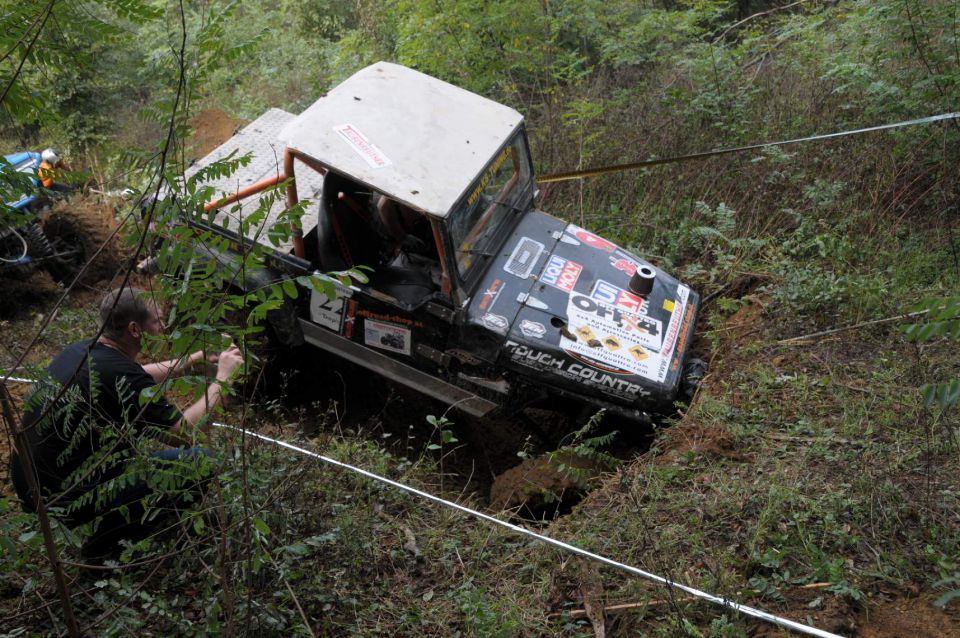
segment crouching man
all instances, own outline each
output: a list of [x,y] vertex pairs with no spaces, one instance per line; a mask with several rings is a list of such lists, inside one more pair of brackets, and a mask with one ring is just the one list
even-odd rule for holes
[[[48,507],[61,508],[60,520],[72,528],[95,520],[95,531],[85,544],[82,553],[89,558],[108,556],[122,539],[141,540],[167,521],[155,515],[158,510],[171,509],[198,496],[200,480],[194,471],[190,486],[179,485],[170,490],[169,470],[177,464],[194,466],[206,452],[195,443],[210,423],[198,428],[204,416],[221,403],[229,383],[242,364],[242,355],[235,345],[209,358],[197,351],[183,361],[174,360],[140,366],[136,360],[146,336],[161,336],[165,327],[161,310],[141,290],[126,288],[109,292],[100,304],[101,337],[69,345],[53,359],[47,369],[48,379],[43,379],[26,403],[22,425],[27,434],[27,449],[14,450],[11,459],[11,477],[25,511],[36,512],[38,495]],[[202,361],[216,362],[216,378],[206,389],[204,396],[181,412],[158,392],[159,383]],[[23,455],[30,455],[40,495],[33,494],[24,474]],[[142,454],[144,436],[181,447]],[[165,471],[168,479],[156,478]]]

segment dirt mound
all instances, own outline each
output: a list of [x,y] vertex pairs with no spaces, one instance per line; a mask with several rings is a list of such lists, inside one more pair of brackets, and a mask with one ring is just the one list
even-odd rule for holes
[[599,475],[601,468],[589,459],[570,454],[559,454],[552,457],[548,455],[531,458],[498,476],[491,487],[490,506],[496,510],[516,510],[522,515],[537,519],[546,514],[563,513],[581,500],[588,490],[592,481]]
[[221,109],[211,108],[199,112],[191,121],[192,134],[189,141],[187,152],[189,157],[200,158],[204,157],[232,136],[245,122],[233,117]]
[[856,635],[860,638],[956,638],[960,637],[960,609],[955,605],[945,611],[932,606],[929,601],[921,598],[901,599],[870,606],[858,623],[859,627]]

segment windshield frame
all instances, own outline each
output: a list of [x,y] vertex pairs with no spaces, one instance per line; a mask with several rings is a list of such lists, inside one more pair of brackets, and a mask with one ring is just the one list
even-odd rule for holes
[[[522,214],[532,209],[535,190],[535,179],[525,129],[521,126],[500,148],[460,198],[444,221],[445,252],[449,271],[458,282],[458,288],[467,291],[478,281],[490,262],[512,231]],[[508,150],[516,146],[519,152],[513,151],[518,157],[515,163],[517,170],[513,177],[500,187],[496,196],[487,209],[477,217],[483,191],[491,180],[491,171],[506,163]],[[462,271],[459,257],[461,253],[459,242],[463,242],[482,224],[487,225],[494,222],[494,230],[478,245],[469,246],[474,252],[471,261]],[[471,214],[477,219],[461,239],[454,236],[453,227],[459,216]],[[497,221],[497,208],[501,211]]]

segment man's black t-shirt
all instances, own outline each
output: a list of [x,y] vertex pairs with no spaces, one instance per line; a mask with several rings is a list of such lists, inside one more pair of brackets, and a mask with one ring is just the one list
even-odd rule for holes
[[[27,405],[23,420],[41,488],[47,496],[68,490],[63,499],[65,505],[90,489],[122,473],[125,462],[131,456],[137,436],[152,426],[166,432],[182,418],[181,413],[161,396],[141,404],[141,392],[153,393],[156,389],[156,382],[142,367],[117,350],[98,342],[87,340],[67,346],[46,368],[51,382],[42,382]],[[52,409],[50,400],[64,387],[68,389]]]

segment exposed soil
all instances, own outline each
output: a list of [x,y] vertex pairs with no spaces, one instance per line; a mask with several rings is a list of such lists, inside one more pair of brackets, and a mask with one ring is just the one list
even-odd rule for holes
[[187,156],[195,159],[203,158],[238,131],[246,123],[242,120],[235,118],[219,108],[210,108],[199,112],[191,121],[191,127],[192,131],[187,148]]
[[944,610],[933,606],[930,600],[924,597],[918,598],[895,598],[869,607],[867,612],[862,613],[858,619],[857,638],[960,638],[960,607],[953,605]]

